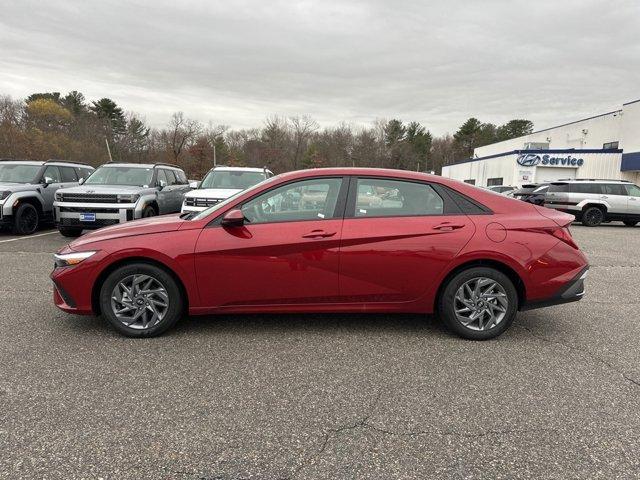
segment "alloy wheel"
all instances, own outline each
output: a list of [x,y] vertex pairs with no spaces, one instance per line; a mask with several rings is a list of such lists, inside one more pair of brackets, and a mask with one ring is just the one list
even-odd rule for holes
[[494,328],[504,320],[509,306],[507,295],[503,286],[495,280],[485,277],[477,277],[467,281],[459,287],[454,298],[454,311],[459,322],[467,328],[478,331],[485,331]]
[[154,277],[144,274],[135,274],[126,277],[116,284],[111,294],[111,307],[114,314],[119,321],[127,327],[139,330],[144,330],[152,328],[163,320],[169,308],[169,297],[165,286]]
[[28,209],[24,210],[20,216],[19,221],[21,231],[27,233],[31,233],[35,231],[37,227],[38,220],[38,216],[36,211],[33,207]]

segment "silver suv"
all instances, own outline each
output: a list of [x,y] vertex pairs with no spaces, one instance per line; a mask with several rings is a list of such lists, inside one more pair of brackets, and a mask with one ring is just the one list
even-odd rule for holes
[[141,218],[180,211],[184,195],[191,188],[183,170],[172,164],[149,164],[109,163],[101,166],[78,187],[62,189],[56,193],[54,206],[56,223],[61,234],[68,237],[78,237],[84,229],[93,229]]
[[76,186],[94,171],[93,167],[77,162],[70,162],[59,160],[39,161],[17,160],[0,160],[0,226],[12,228],[16,234],[24,235],[33,234],[41,223],[53,220],[53,208],[55,192],[60,188]]
[[640,188],[628,181],[616,180],[599,180],[573,180],[552,182],[547,191],[544,206],[575,215],[577,220],[581,221],[586,226],[596,226],[606,221],[621,221],[628,226],[635,226],[640,220]]

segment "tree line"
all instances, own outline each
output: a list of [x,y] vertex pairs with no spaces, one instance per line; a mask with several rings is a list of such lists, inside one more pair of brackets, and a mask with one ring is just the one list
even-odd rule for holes
[[0,158],[43,159],[53,158],[84,162],[96,166],[111,160],[138,163],[166,162],[178,164],[193,178],[200,178],[213,165],[214,151],[218,164],[238,166],[267,167],[276,172],[306,168],[339,166],[378,167],[440,172],[442,166],[472,157],[474,148],[531,133],[534,124],[527,120],[516,119],[499,126],[472,118],[464,122],[454,135],[433,136],[425,126],[415,121],[405,122],[399,119],[377,120],[367,127],[343,123],[330,127],[322,127],[309,115],[291,117],[271,116],[266,118],[261,128],[233,129],[225,125],[203,124],[187,117],[181,112],[173,113],[165,128],[152,128],[136,113],[126,112],[108,97],[89,102],[79,91],[71,91],[63,97],[59,92],[35,93],[24,99],[14,99],[9,96],[0,96]]

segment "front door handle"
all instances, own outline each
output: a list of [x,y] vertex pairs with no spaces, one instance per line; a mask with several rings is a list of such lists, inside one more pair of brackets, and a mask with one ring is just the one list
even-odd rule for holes
[[310,232],[302,235],[303,238],[325,238],[334,236],[337,232],[327,232],[323,230],[314,230]]
[[432,228],[436,230],[446,231],[450,231],[462,228],[466,225],[464,224],[458,223],[444,222],[442,223],[437,225]]
[[604,195],[599,198],[603,199],[607,199],[609,197],[605,195]]

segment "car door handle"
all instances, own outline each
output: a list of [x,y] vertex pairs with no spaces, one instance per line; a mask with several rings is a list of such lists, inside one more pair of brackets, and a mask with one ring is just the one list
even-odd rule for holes
[[334,236],[337,232],[327,232],[323,230],[314,230],[310,232],[302,235],[303,238],[325,238]]
[[629,197],[629,200],[632,201],[636,201],[638,200],[634,197]]
[[599,198],[603,199],[607,199],[609,197],[605,195],[604,195]]
[[450,231],[462,228],[466,225],[464,224],[456,223],[444,222],[442,223],[437,225],[432,228],[436,230],[446,231]]

